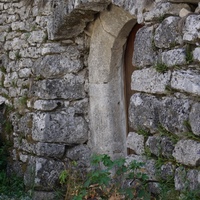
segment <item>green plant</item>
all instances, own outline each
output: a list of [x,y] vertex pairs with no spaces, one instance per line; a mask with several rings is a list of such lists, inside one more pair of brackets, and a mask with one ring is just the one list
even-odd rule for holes
[[[148,176],[142,171],[144,164],[139,162],[134,161],[127,165],[126,164],[125,159],[119,158],[121,159],[112,160],[108,155],[102,154],[104,155],[96,155],[92,156],[91,163],[91,171],[87,175],[85,179],[81,180],[75,181],[77,177],[67,171],[62,172],[60,176],[60,182],[63,184],[67,182],[69,184],[73,183],[74,187],[70,195],[67,191],[66,199],[78,200],[87,199],[108,199],[112,198],[119,199],[125,198],[126,199],[133,199],[137,196],[138,199],[150,199],[150,195],[146,188],[147,184],[146,183]],[[128,180],[135,183],[133,187],[123,187],[123,180]]]
[[168,69],[169,68],[165,65],[167,64],[161,63],[158,62],[154,67],[157,72],[161,73],[165,73]]
[[15,54],[15,58],[16,60],[20,60],[21,58],[21,56],[18,50]]
[[28,98],[26,95],[24,96],[19,98],[19,104],[22,106],[26,106]]
[[171,142],[177,143],[179,139],[179,137],[175,134],[172,133],[167,130],[160,124],[159,123],[158,130],[161,136],[167,136],[173,141]]
[[12,80],[11,85],[13,88],[17,88],[17,81],[16,80]]
[[8,175],[6,171],[7,164],[8,150],[8,145],[1,143],[0,146],[0,193],[1,195],[5,195],[8,197],[15,197],[15,199],[21,199],[21,197],[25,196],[25,190],[24,186],[23,179],[16,175],[17,174],[12,174]]
[[173,178],[170,179],[160,182],[162,183],[159,183],[159,188],[160,192],[158,196],[157,197],[158,200],[180,200],[179,195],[180,197],[180,192],[176,190],[175,191]]
[[186,56],[186,60],[187,64],[191,64],[189,63],[193,62],[193,53],[192,53],[190,45],[187,45],[185,50]]
[[137,132],[139,132],[137,133],[144,136],[146,140],[150,134],[150,132],[146,130],[140,128],[140,130],[139,128]]
[[5,74],[6,72],[7,74],[6,68],[3,66],[1,66],[0,69],[1,72]]

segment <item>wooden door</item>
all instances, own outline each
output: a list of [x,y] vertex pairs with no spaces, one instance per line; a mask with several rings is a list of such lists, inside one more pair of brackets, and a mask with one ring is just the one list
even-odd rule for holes
[[[124,78],[125,82],[124,84],[125,88],[124,92],[125,91],[126,110],[127,122],[127,134],[134,130],[129,126],[128,119],[128,108],[130,103],[130,99],[131,97],[134,93],[135,92],[131,90],[131,76],[134,70],[135,70],[135,65],[134,67],[132,63],[132,59],[134,52],[134,43],[137,31],[144,25],[136,24],[131,31],[127,40],[127,43],[125,52],[125,56],[124,71],[125,76]],[[129,154],[133,153],[129,148],[128,150],[128,154]]]

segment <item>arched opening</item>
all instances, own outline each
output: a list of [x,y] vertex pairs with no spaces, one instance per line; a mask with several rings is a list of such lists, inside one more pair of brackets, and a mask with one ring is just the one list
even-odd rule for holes
[[[125,99],[127,118],[126,123],[127,121],[127,133],[128,133],[134,130],[129,126],[128,119],[128,108],[130,103],[130,99],[134,92],[135,91],[131,90],[131,76],[134,70],[135,70],[135,66],[133,66],[132,61],[134,50],[134,43],[137,31],[144,25],[139,24],[135,24],[130,33],[127,40],[125,52],[124,59],[124,79],[125,95]],[[134,153],[131,149],[127,149],[127,153],[130,154]]]
[[127,126],[126,107],[124,91],[124,71],[123,67],[124,63],[124,51],[127,38],[131,30],[136,23],[136,19],[123,9],[116,6],[111,6],[109,10],[102,12],[95,22],[91,39],[90,52],[88,66],[89,64],[89,73],[90,119],[90,126],[91,134],[90,141],[94,152],[108,154],[112,157],[124,156],[127,154],[126,143]]

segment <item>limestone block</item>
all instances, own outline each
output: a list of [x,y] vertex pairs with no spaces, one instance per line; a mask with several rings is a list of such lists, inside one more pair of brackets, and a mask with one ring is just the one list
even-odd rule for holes
[[110,4],[110,0],[104,0],[92,1],[88,0],[84,1],[74,1],[67,4],[66,3],[66,2],[62,0],[58,1],[60,2],[54,2],[54,9],[52,19],[51,18],[47,24],[49,39],[60,38],[70,38],[74,37],[78,35],[83,31],[85,27],[87,22],[92,21],[93,21],[94,17],[94,14],[103,10]]
[[134,52],[132,60],[132,63],[133,65],[141,68],[142,67],[155,64],[156,62],[156,52],[154,51],[152,42],[153,40],[153,26],[149,27],[145,26],[146,27],[143,27],[137,32],[136,37],[134,43]]
[[200,136],[200,122],[199,124],[200,120],[200,103],[195,103],[192,107],[189,117],[189,121],[191,126],[192,132],[196,135]]
[[13,31],[18,30],[25,31],[26,29],[25,22],[21,22],[17,21],[19,22],[12,22],[11,25],[12,30],[15,30]]
[[172,49],[174,50],[170,50],[162,53],[161,55],[162,59],[162,63],[163,63],[169,67],[172,67],[178,65],[185,65],[186,63],[186,59],[185,50],[183,49]]
[[49,79],[43,80],[36,82],[34,82],[31,88],[30,93],[31,94],[34,96],[44,99],[54,99],[61,98],[69,100],[67,99],[77,99],[84,98],[85,96],[84,85],[84,81],[85,81],[83,76],[80,76],[71,74],[67,74],[64,78],[65,79]]
[[30,113],[24,114],[19,120],[17,114],[18,113],[14,114],[12,120],[13,128],[15,132],[21,134],[21,136],[26,137],[31,134],[32,124],[32,114]]
[[29,158],[28,165],[25,172],[24,177],[24,182],[27,187],[30,188],[34,185],[35,188],[42,188],[43,190],[47,189],[46,190],[52,189],[53,185],[54,187],[55,185],[58,180],[59,175],[64,168],[64,163],[50,159],[41,158],[30,156]]
[[128,148],[132,149],[137,155],[141,155],[144,154],[145,150],[144,152],[144,136],[138,134],[134,132],[130,132],[127,137],[126,143],[127,147]]
[[82,69],[83,68],[83,64],[80,59],[80,55],[77,55],[76,57],[67,53],[68,54],[56,55],[48,55],[44,57],[37,60],[34,64],[34,74],[37,76],[41,76],[45,78],[58,78],[63,76],[67,73],[75,73]]
[[159,20],[162,17],[166,15],[174,15],[178,16],[180,11],[182,8],[186,8],[186,9],[190,10],[190,9],[189,5],[185,4],[180,4],[182,3],[176,4],[175,4],[168,2],[158,2],[154,8],[150,10],[151,11],[144,14],[145,18],[145,21]]
[[[10,87],[8,88],[9,92],[9,97],[17,97],[20,93],[20,89],[18,88],[15,87],[17,86],[13,87]],[[15,83],[14,82],[14,84],[15,84]]]
[[32,74],[32,69],[28,68],[24,68],[22,70],[21,68],[18,72],[19,76],[19,78],[29,78]]
[[196,61],[200,62],[200,47],[196,47],[193,52],[193,57],[194,61]]
[[18,78],[18,74],[16,72],[12,72],[14,73],[5,74],[4,87],[8,87],[12,86],[13,82],[14,84],[15,82]]
[[18,50],[22,48],[28,48],[28,43],[24,40],[18,38],[14,38],[11,43],[12,50]]
[[19,20],[19,15],[17,14],[11,14],[13,15],[9,15],[6,21],[6,23],[10,23],[15,22]]
[[17,146],[18,149],[26,152],[31,154],[35,154],[35,144],[31,143],[29,143],[26,139],[22,139],[20,140],[20,138],[16,138],[16,140],[19,140],[18,143],[19,141],[19,146]]
[[191,105],[191,102],[187,99],[177,99],[173,97],[167,97],[163,98],[159,112],[159,120],[161,125],[166,129],[173,134],[179,134],[188,130],[186,128],[183,123],[189,119],[189,113]]
[[151,159],[152,160],[148,160],[145,162],[145,166],[147,177],[148,175],[148,180],[155,181],[157,180],[156,176],[157,178],[156,164],[155,160]]
[[91,150],[89,149],[87,145],[86,145],[80,144],[82,145],[78,145],[74,147],[67,149],[66,156],[66,158],[70,158],[69,159],[77,162],[77,167],[81,168],[82,167],[89,167],[90,163],[91,154],[92,154]]
[[184,8],[180,10],[179,15],[181,18],[186,16],[191,13],[191,11]]
[[179,17],[171,16],[163,20],[162,22],[155,31],[154,40],[154,44],[155,42],[156,47],[161,48],[169,48],[172,46],[177,45],[175,44],[180,44],[182,39],[180,34],[177,29],[178,23],[180,19]]
[[185,178],[187,173],[185,168],[183,167],[178,167],[175,172],[175,176],[174,180],[175,184],[175,189],[179,191],[184,190],[185,188],[185,182],[186,182]]
[[200,143],[196,141],[192,140],[180,140],[175,146],[174,153],[173,151],[173,156],[176,160],[176,161],[185,165],[192,166],[196,166],[196,167],[200,166],[200,152],[199,154],[200,147]]
[[36,100],[32,106],[30,102],[28,103],[28,107],[31,107],[37,110],[46,111],[50,111],[55,109],[58,108],[63,105],[63,101],[61,100]]
[[38,156],[50,157],[55,158],[62,158],[63,154],[64,156],[65,149],[65,145],[58,144],[46,143],[38,142],[35,146],[35,151]]
[[145,69],[139,70],[135,70],[132,75],[131,78],[132,79],[131,84],[131,89],[133,90],[151,93],[158,93],[163,94],[161,93],[166,93],[166,86],[169,85],[170,78],[171,76],[171,72],[169,71],[165,73],[160,73],[156,72],[156,70],[152,68],[147,68]]
[[194,190],[197,191],[199,190],[200,182],[200,171],[196,169],[186,170],[184,167],[180,167],[176,169],[175,178],[175,189],[181,191],[185,191],[186,189],[192,191]]
[[187,175],[187,179],[189,183],[189,189],[192,190],[197,190],[195,191],[199,190],[200,184],[200,171],[196,169],[191,169],[193,170],[188,170]]
[[8,32],[6,38],[6,40],[13,40],[13,39],[21,36],[21,33],[20,32],[12,31],[13,32]]
[[136,93],[131,97],[129,109],[129,125],[135,130],[141,129],[146,129],[146,128],[153,132],[156,131],[159,121],[160,103],[154,96],[146,94]]
[[29,48],[21,49],[19,52],[19,54],[24,58],[39,58],[41,55],[41,49],[36,47],[27,47]]
[[148,138],[146,142],[146,145],[149,149],[151,153],[157,156],[159,156],[161,153],[161,147],[160,143],[161,141],[161,137],[159,136],[152,136],[148,137]]
[[67,46],[69,47],[63,46],[62,46],[58,43],[45,43],[43,46],[42,51],[42,55],[50,54],[55,53],[59,53],[70,52],[68,53],[77,55],[78,53],[78,51],[76,47],[72,46]]
[[0,32],[0,42],[4,42],[6,39],[7,33],[5,32]]
[[161,144],[162,155],[167,158],[171,158],[172,156],[172,155],[174,148],[174,144],[170,138],[165,136],[163,138],[162,136],[161,142],[160,146]]
[[162,165],[160,170],[160,174],[162,178],[162,179],[167,180],[169,180],[169,178],[173,177],[175,172],[175,165],[174,165],[170,162],[165,163],[167,164]]
[[40,43],[44,42],[45,38],[47,35],[44,31],[32,31],[30,34],[30,38],[29,36],[27,40],[29,44],[34,45],[36,43]]
[[26,163],[28,159],[28,155],[27,155],[23,153],[24,154],[20,153],[19,154],[19,160],[25,163]]
[[35,21],[38,26],[42,27],[46,27],[47,25],[48,18],[45,16],[38,16],[36,13],[36,20]]
[[33,62],[31,58],[22,58],[18,61],[18,65],[20,69],[23,68],[31,68],[33,66]]
[[45,142],[49,142],[62,143],[73,145],[71,144],[80,144],[86,142],[88,139],[88,125],[84,119],[84,118],[80,116],[76,116],[73,108],[68,108],[67,110],[63,110],[62,112],[47,113],[43,112],[35,114],[33,118],[33,127],[32,136],[35,141]]
[[6,14],[1,14],[0,17],[0,25],[6,24],[5,23],[5,22],[7,19],[8,15]]
[[196,42],[200,37],[199,28],[200,30],[200,20],[199,22],[200,15],[190,15],[186,18],[185,23],[185,24],[182,31],[183,33],[183,40],[186,42],[195,44]]
[[12,48],[12,41],[6,41],[4,45],[4,49],[7,50],[11,50]]
[[177,70],[172,73],[171,86],[171,87],[176,89],[179,90],[186,92],[191,93],[195,95],[200,95],[200,77],[199,73],[193,70]]
[[151,153],[157,156],[160,156],[161,155],[165,157],[170,158],[172,157],[172,153],[174,148],[174,146],[171,140],[169,139],[171,138],[165,137],[167,136],[163,137],[162,137],[158,135],[156,135],[148,137],[147,142],[146,140],[146,145],[149,149]]
[[85,98],[85,99],[77,101],[74,101],[72,104],[72,105],[75,109],[75,112],[78,113],[88,113],[89,102],[88,98]]

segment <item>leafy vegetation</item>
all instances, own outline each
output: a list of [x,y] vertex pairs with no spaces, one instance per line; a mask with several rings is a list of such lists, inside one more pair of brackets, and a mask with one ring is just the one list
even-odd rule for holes
[[15,174],[12,174],[8,175],[6,170],[7,166],[8,147],[4,144],[0,144],[0,193],[1,195],[5,195],[8,197],[14,197],[15,199],[19,199],[25,195],[25,190],[23,182],[23,179]]
[[168,69],[168,67],[163,63],[157,63],[154,67],[157,72],[161,73],[165,73]]
[[[68,170],[63,171],[60,176],[60,183],[63,185],[67,184],[67,193],[65,197],[66,200],[70,199],[74,200],[91,199],[111,199],[115,200],[126,199],[133,199],[137,197],[138,199],[150,199],[150,194],[147,188],[147,182],[148,176],[142,172],[144,163],[133,161],[130,164],[126,165],[125,159],[121,159],[111,160],[110,156],[103,154],[105,155],[94,155],[91,160],[91,171],[86,175],[85,179],[81,179],[80,173],[72,173]],[[129,182],[131,186],[127,187],[125,183]]]

